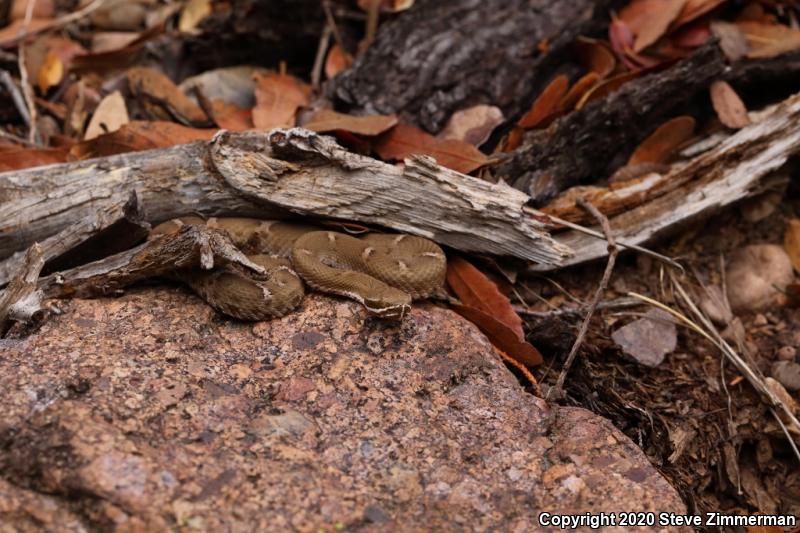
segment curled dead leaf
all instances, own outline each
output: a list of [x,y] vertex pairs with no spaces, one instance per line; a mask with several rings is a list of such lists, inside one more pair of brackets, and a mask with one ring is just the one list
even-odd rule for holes
[[751,48],[746,57],[753,58],[770,58],[800,48],[800,30],[795,29],[781,24],[767,24],[759,22],[745,21],[735,23],[745,36]]
[[522,320],[514,310],[508,297],[501,293],[495,283],[479,270],[463,258],[456,257],[448,261],[446,278],[449,286],[458,297],[463,304],[481,311],[493,317],[504,324],[517,335],[520,340],[524,339]]
[[255,128],[267,130],[278,127],[290,127],[295,125],[295,119],[298,109],[309,104],[311,92],[311,86],[290,75],[274,73],[255,75],[256,87],[255,92],[256,104],[252,111]]
[[672,156],[683,143],[690,139],[693,134],[696,120],[690,116],[680,116],[672,119],[659,126],[654,132],[639,145],[630,157],[627,164],[634,165],[645,163],[664,163]]
[[89,140],[104,134],[113,132],[129,122],[128,114],[125,101],[122,95],[119,91],[114,91],[103,98],[96,109],[86,129],[84,140]]
[[617,61],[609,45],[605,42],[580,36],[576,41],[575,46],[576,53],[580,61],[582,66],[591,72],[595,72],[601,79],[606,77],[612,73],[616,67]]
[[147,67],[135,67],[128,70],[127,75],[129,86],[132,93],[152,105],[149,109],[156,111],[159,118],[169,119],[174,118],[190,124],[201,125],[207,124],[208,118],[205,112],[191,99],[178,88],[173,81],[163,73],[155,69]]
[[619,11],[619,17],[636,36],[632,48],[634,52],[639,52],[653,44],[664,35],[669,27],[680,15],[688,0],[634,0]]
[[439,164],[462,173],[469,173],[486,164],[489,159],[473,146],[462,141],[446,139],[439,139],[416,127],[401,123],[379,137],[374,146],[375,151],[383,160],[400,160],[415,154],[427,155],[436,159]]
[[643,72],[640,70],[626,72],[600,82],[587,90],[576,104],[575,109],[580,109],[585,106],[588,102],[603,98],[616,91],[625,83],[641,76]]
[[456,111],[450,118],[444,129],[438,134],[438,138],[459,140],[478,147],[488,140],[493,130],[505,120],[501,108],[482,104],[465,109]]
[[215,129],[201,129],[186,127],[172,122],[148,121],[133,121],[112,132],[77,144],[70,149],[70,155],[74,158],[80,160],[129,152],[161,148],[187,143],[199,140],[208,140],[219,130]]
[[589,72],[577,81],[573,85],[559,103],[558,108],[565,111],[571,111],[585,94],[593,87],[597,84],[600,79],[600,75],[595,72]]
[[555,77],[545,88],[536,99],[529,110],[518,122],[518,126],[525,129],[530,129],[541,125],[548,117],[553,115],[559,111],[559,104],[566,94],[569,86],[569,79],[563,74]]
[[487,337],[494,346],[517,361],[527,366],[538,366],[544,361],[540,352],[531,344],[518,338],[516,334],[509,327],[492,316],[470,306],[451,304],[452,308],[459,314],[477,326]]
[[726,82],[722,80],[716,80],[710,87],[710,94],[713,106],[722,124],[729,128],[736,129],[742,128],[750,124],[746,107],[733,88]]

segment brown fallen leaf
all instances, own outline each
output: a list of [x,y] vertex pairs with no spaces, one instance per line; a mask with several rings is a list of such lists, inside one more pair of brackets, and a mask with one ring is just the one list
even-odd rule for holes
[[210,113],[215,123],[221,128],[233,131],[244,131],[254,128],[251,109],[241,108],[233,104],[227,102],[221,99],[213,99],[210,104]]
[[315,113],[307,123],[303,124],[304,128],[321,133],[330,132],[338,130],[366,136],[375,136],[385,132],[389,129],[396,125],[398,121],[396,115],[371,115],[357,116],[349,115],[325,109]]
[[766,24],[758,22],[745,21],[735,23],[744,34],[750,46],[750,50],[746,56],[750,58],[770,58],[800,48],[800,30],[795,29],[781,24]]
[[439,139],[416,127],[401,123],[379,137],[374,146],[375,151],[383,160],[401,160],[411,155],[418,154],[427,155],[436,159],[439,164],[462,173],[469,173],[486,164],[488,159],[484,154],[471,145],[461,141],[445,139]]
[[586,91],[580,99],[574,106],[577,111],[591,101],[603,98],[619,89],[624,83],[637,78],[644,74],[642,70],[635,70],[620,74],[602,81]]
[[742,30],[735,24],[723,21],[713,21],[710,27],[712,32],[719,40],[719,45],[729,62],[735,62],[746,56],[750,50],[750,46],[748,41]]
[[270,73],[262,75],[256,74],[256,87],[255,92],[256,104],[252,111],[255,128],[267,130],[278,127],[290,127],[295,125],[295,117],[299,108],[308,105],[310,101],[311,89],[309,85],[290,75],[274,73]]
[[125,101],[122,95],[119,91],[115,91],[103,98],[96,109],[86,129],[84,140],[89,140],[104,134],[113,132],[129,122],[129,118]]
[[516,334],[504,323],[478,309],[463,305],[449,304],[459,314],[477,326],[487,337],[494,346],[517,361],[527,366],[538,366],[544,361],[540,352],[531,344],[518,338]]
[[594,86],[600,81],[600,75],[595,72],[589,72],[578,80],[569,90],[559,103],[558,108],[564,111],[571,111],[584,95]]
[[[22,31],[25,26],[23,18],[14,20],[4,28],[0,29],[0,47],[7,47],[18,41]],[[52,19],[36,18],[32,18],[27,27],[27,33],[33,33],[52,24]]]
[[710,95],[713,106],[722,124],[729,128],[736,129],[742,128],[750,124],[750,120],[748,116],[746,107],[734,89],[725,80],[716,80],[710,87]]
[[35,148],[33,149],[12,149],[0,151],[0,172],[2,172],[65,162],[68,160],[68,150],[64,148],[55,148],[39,149]]
[[[55,9],[54,0],[37,0],[32,7],[32,17],[35,19],[49,19],[55,16]],[[13,0],[8,15],[8,20],[16,20],[25,18],[29,0]]]
[[147,67],[133,67],[127,71],[128,82],[131,92],[137,97],[142,99],[147,103],[153,104],[153,109],[159,109],[159,118],[167,119],[174,118],[193,125],[205,125],[209,122],[206,113],[191,99],[180,90],[173,81],[160,71]]
[[723,4],[727,0],[687,0],[679,16],[674,20],[669,29],[671,31],[702,16]]
[[704,44],[711,35],[710,27],[708,22],[704,20],[700,20],[687,25],[671,34],[669,39],[669,43],[678,48],[695,48]]
[[58,85],[62,80],[64,72],[64,66],[57,54],[53,52],[49,52],[46,56],[42,65],[37,74],[37,86],[43,94],[51,87]]
[[344,51],[342,49],[336,42],[331,47],[327,55],[324,69],[326,77],[330,79],[343,70],[349,68],[352,63],[352,57]]
[[132,121],[114,132],[102,135],[90,140],[79,143],[71,148],[70,155],[79,160],[130,152],[161,148],[187,143],[199,140],[208,140],[219,130],[215,129],[201,129],[186,127],[173,122],[153,121]]
[[654,132],[639,145],[630,157],[627,164],[632,165],[647,163],[665,163],[679,146],[689,139],[693,134],[696,120],[690,116],[680,116],[672,119],[659,126]]
[[198,24],[206,17],[212,13],[212,9],[211,0],[188,0],[183,6],[180,15],[178,25],[178,30],[182,33],[186,33],[194,31]]
[[633,45],[634,52],[640,52],[660,39],[666,32],[671,23],[675,21],[684,8],[688,0],[634,0],[625,6],[619,13],[619,17],[636,36]]
[[569,79],[563,74],[554,78],[545,88],[536,99],[527,113],[518,121],[517,125],[522,128],[527,129],[535,128],[540,125],[550,116],[554,114],[559,110],[558,105],[565,95],[569,86]]
[[463,304],[481,311],[493,317],[504,324],[517,335],[518,340],[524,340],[522,320],[514,310],[508,297],[501,293],[495,283],[479,270],[463,258],[456,257],[448,261],[446,278],[448,284]]
[[575,49],[582,66],[591,72],[595,72],[601,79],[606,77],[614,71],[617,65],[617,61],[609,45],[605,42],[580,36],[576,41],[575,45]]
[[91,37],[91,53],[98,53],[109,52],[123,48],[134,42],[139,36],[139,32],[94,32]]
[[796,271],[800,273],[800,219],[795,218],[790,220],[789,220],[784,237],[784,247],[791,260],[793,266]]
[[501,109],[497,107],[483,104],[479,104],[453,113],[445,127],[437,136],[441,139],[450,139],[463,141],[477,147],[486,142],[495,128],[504,122],[504,116]]

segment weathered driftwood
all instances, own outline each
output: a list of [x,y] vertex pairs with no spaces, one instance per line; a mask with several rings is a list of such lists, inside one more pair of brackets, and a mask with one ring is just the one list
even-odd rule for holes
[[568,47],[579,34],[590,34],[607,27],[609,10],[626,2],[617,0],[417,0],[410,9],[380,27],[375,41],[355,65],[332,80],[331,94],[342,104],[367,113],[399,113],[405,121],[417,124],[432,132],[439,131],[453,112],[480,103],[499,106],[508,117],[519,116],[555,71],[570,61]]
[[44,259],[41,247],[35,243],[27,251],[23,261],[6,289],[0,292],[0,337],[6,332],[12,320],[27,321],[34,313],[40,309],[41,295],[36,289],[38,277],[44,264]]
[[105,207],[109,201],[136,191],[148,222],[154,223],[186,214],[284,217],[288,213],[345,219],[384,226],[398,231],[420,235],[459,250],[510,256],[556,265],[571,253],[549,236],[544,223],[523,213],[528,196],[504,185],[496,185],[440,167],[427,157],[413,157],[401,168],[346,151],[333,140],[302,129],[275,130],[269,134],[222,132],[209,143],[200,142],[164,149],[0,174],[0,257],[4,257],[52,235]]
[[515,187],[528,192],[538,205],[550,199],[562,191],[591,177],[598,178],[610,175],[613,165],[619,165],[618,156],[630,151],[659,125],[682,109],[688,101],[722,74],[725,68],[724,56],[715,43],[709,43],[688,58],[661,72],[650,74],[628,82],[609,96],[592,102],[558,120],[546,131],[536,132],[506,160],[493,168],[493,174],[506,180]]
[[[144,223],[135,192],[124,202],[113,202],[106,207],[97,211],[94,215],[81,220],[39,243],[45,263],[43,274],[62,270],[128,249],[145,239],[149,231],[149,224]],[[0,262],[0,288],[8,283],[13,275],[21,268],[25,261],[26,253],[21,251]]]
[[[708,151],[693,158],[686,165],[676,166],[667,179],[675,185],[669,192],[612,219],[611,224],[618,240],[630,244],[644,244],[698,219],[709,215],[757,191],[761,178],[781,168],[791,156],[800,152],[800,92],[763,115],[757,122],[738,131]],[[605,242],[577,231],[569,231],[556,235],[560,240],[574,249],[577,253],[565,262],[564,266],[580,263],[605,256],[607,251]],[[529,268],[534,271],[544,271],[553,269],[545,265],[533,265]]]

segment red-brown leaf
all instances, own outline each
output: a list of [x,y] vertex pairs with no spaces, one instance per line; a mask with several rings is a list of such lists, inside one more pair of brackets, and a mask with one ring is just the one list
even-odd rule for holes
[[695,122],[694,118],[690,116],[680,116],[672,119],[659,126],[654,132],[639,145],[630,157],[627,164],[631,166],[647,163],[664,163],[676,150],[679,146],[690,138],[694,132]]
[[309,104],[311,92],[311,86],[290,75],[269,73],[269,74],[256,76],[256,87],[255,91],[256,105],[252,111],[253,121],[256,128],[266,130],[279,127],[290,127],[295,125],[295,117],[299,108]]
[[531,108],[519,121],[517,125],[522,128],[527,129],[535,128],[539,125],[549,116],[557,112],[559,103],[566,93],[569,86],[569,82],[568,77],[562,74],[553,79],[536,99]]
[[487,158],[484,154],[471,145],[461,141],[445,139],[439,139],[413,126],[400,123],[379,138],[373,147],[375,151],[383,160],[401,160],[411,155],[418,154],[428,155],[435,158],[440,165],[444,166],[463,173],[468,173],[486,164]]
[[123,126],[115,132],[99,136],[91,140],[77,144],[70,149],[70,154],[77,159],[84,159],[107,156],[122,153],[160,148],[201,140],[208,140],[216,133],[217,129],[203,129],[191,128],[170,122],[159,122],[133,121]]
[[664,35],[670,25],[679,15],[684,8],[687,0],[635,0],[620,10],[619,17],[636,36],[633,46],[633,52],[639,52],[653,44]]
[[746,21],[736,23],[747,39],[751,48],[746,57],[753,58],[770,58],[800,48],[800,30],[779,24],[768,24]]
[[687,0],[680,14],[671,25],[670,30],[677,28],[702,16],[723,4],[727,0]]
[[565,111],[571,111],[584,95],[593,87],[597,84],[600,79],[600,75],[595,72],[589,72],[578,80],[570,89],[558,105],[559,108]]
[[352,63],[352,59],[338,44],[334,43],[328,52],[324,68],[326,77],[330,79],[343,70],[349,68]]
[[13,149],[0,151],[0,172],[53,164],[67,162],[68,150],[63,148],[54,148],[40,149],[34,148],[32,149]]
[[521,341],[524,337],[521,319],[514,310],[508,297],[501,293],[495,283],[479,270],[463,258],[456,257],[448,262],[447,269],[447,282],[450,287],[465,305],[479,310],[493,317],[507,326]]
[[339,113],[331,110],[320,110],[312,116],[310,120],[302,126],[305,128],[320,133],[336,131],[338,130],[366,136],[376,136],[386,131],[398,123],[396,115],[374,115],[356,116]]
[[515,332],[492,316],[470,306],[451,304],[452,308],[462,316],[477,326],[487,337],[495,347],[519,362],[527,366],[537,366],[543,362],[543,358],[540,352],[533,346],[527,342],[518,338]]
[[604,78],[612,73],[616,67],[617,61],[612,51],[607,43],[596,40],[583,37],[579,37],[575,44],[576,52],[583,67],[592,72],[597,73],[600,78]]
[[750,122],[745,105],[732,87],[726,82],[722,80],[718,80],[713,82],[710,88],[710,94],[713,106],[719,119],[726,127],[734,129],[742,128],[750,124]]

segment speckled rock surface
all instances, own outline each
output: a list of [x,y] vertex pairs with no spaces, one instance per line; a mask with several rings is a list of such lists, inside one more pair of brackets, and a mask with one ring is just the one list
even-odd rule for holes
[[0,341],[0,525],[0,532],[15,527],[59,531],[104,530],[129,531],[193,530],[224,531],[538,531],[538,512],[686,511],[678,496],[630,440],[603,419],[577,408],[548,408],[543,401],[526,394],[494,354],[486,339],[471,325],[449,311],[427,304],[419,305],[399,327],[366,318],[357,304],[315,295],[307,298],[299,311],[279,320],[247,325],[221,319],[198,299],[178,289],[138,289],[118,299],[78,300],[64,304],[65,312],[25,339]]

